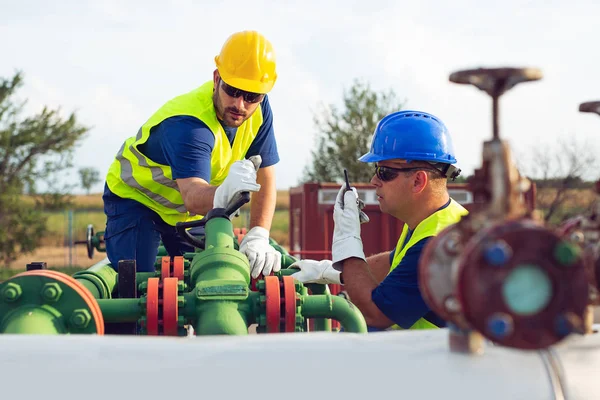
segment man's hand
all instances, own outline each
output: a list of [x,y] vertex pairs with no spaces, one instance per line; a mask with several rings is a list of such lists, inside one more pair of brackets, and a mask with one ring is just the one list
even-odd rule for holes
[[293,268],[300,269],[300,271],[291,275],[294,278],[303,283],[334,284],[341,284],[340,279],[340,271],[335,270],[332,265],[332,261],[328,260],[319,261],[311,260],[300,260],[290,265],[289,268]]
[[349,258],[354,257],[366,260],[364,253],[360,232],[361,217],[360,202],[356,189],[347,190],[345,186],[342,186],[339,191],[336,200],[333,213],[334,225],[334,230],[332,246],[332,258],[334,266]]
[[261,186],[256,182],[257,178],[257,171],[261,160],[255,160],[249,159],[234,162],[230,168],[227,176],[221,185],[215,191],[213,203],[213,208],[226,208],[235,197],[238,194],[245,191],[255,192],[259,191]]
[[249,260],[252,278],[257,278],[261,273],[265,276],[269,276],[272,271],[277,273],[281,268],[281,254],[269,244],[269,231],[260,226],[256,226],[246,233],[240,244],[239,251],[245,254]]

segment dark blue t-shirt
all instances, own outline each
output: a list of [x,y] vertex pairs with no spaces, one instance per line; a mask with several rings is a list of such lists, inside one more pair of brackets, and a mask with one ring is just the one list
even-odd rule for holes
[[[153,128],[147,142],[138,147],[145,156],[158,163],[171,166],[173,179],[199,177],[210,183],[211,171],[211,155],[215,141],[214,136],[206,124],[193,116],[176,116],[167,119]],[[247,152],[245,158],[255,155],[261,155],[262,159],[261,167],[267,167],[280,162],[273,127],[272,112],[267,95],[261,103],[263,122],[255,138]],[[233,142],[237,129],[222,125],[231,145]],[[105,198],[115,198],[105,184]]]
[[[419,289],[418,274],[418,266],[421,253],[430,236],[419,241],[408,250],[400,263],[372,292],[372,300],[385,316],[404,329],[408,329],[417,321],[422,318],[440,327],[446,327],[445,321],[432,311],[425,302]],[[408,242],[413,232],[409,230],[403,246]],[[390,254],[390,265],[392,263],[395,253],[395,248]],[[439,209],[447,208],[449,202]],[[370,332],[378,329],[370,327]]]

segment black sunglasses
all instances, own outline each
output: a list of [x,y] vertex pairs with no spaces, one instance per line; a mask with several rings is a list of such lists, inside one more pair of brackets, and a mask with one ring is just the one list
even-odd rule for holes
[[221,79],[220,82],[223,89],[226,94],[231,97],[236,98],[242,96],[244,101],[250,103],[256,103],[261,102],[264,98],[264,94],[250,92],[239,89],[229,85]]
[[418,171],[420,170],[425,171],[429,171],[438,173],[442,172],[434,168],[420,167],[397,168],[382,166],[375,164],[375,174],[381,181],[386,182],[394,180],[401,172]]

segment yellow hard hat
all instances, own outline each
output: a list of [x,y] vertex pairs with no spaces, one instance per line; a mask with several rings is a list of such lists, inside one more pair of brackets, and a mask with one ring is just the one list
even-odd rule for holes
[[272,89],[277,78],[275,55],[272,45],[264,36],[255,31],[241,31],[233,34],[227,39],[222,48],[220,54],[215,57],[216,66],[222,79],[229,85],[242,90],[257,93],[267,93]]

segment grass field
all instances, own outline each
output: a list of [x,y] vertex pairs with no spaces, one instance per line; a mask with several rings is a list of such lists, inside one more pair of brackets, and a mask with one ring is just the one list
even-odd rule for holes
[[[53,212],[45,213],[49,233],[42,238],[41,245],[33,254],[23,255],[9,265],[11,271],[5,272],[11,275],[20,270],[24,270],[27,264],[36,261],[44,261],[50,266],[60,268],[71,265],[77,268],[88,267],[105,258],[106,254],[96,251],[92,260],[88,259],[86,245],[77,245],[72,248],[68,247],[69,239],[69,217],[71,221],[71,233],[73,241],[85,240],[88,223],[92,224],[95,232],[104,231],[106,223],[106,217],[103,211],[103,205],[100,193],[95,195],[74,196],[74,206],[70,217],[68,211]],[[278,191],[277,195],[276,210],[271,231],[271,237],[281,245],[286,247],[289,240],[288,234],[289,218],[289,191]],[[234,227],[247,227],[249,222],[249,207],[245,206],[242,210],[241,215],[232,220]],[[25,198],[24,201],[34,204],[32,198]]]

